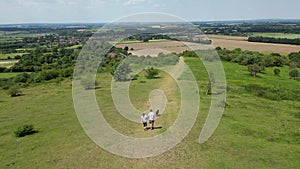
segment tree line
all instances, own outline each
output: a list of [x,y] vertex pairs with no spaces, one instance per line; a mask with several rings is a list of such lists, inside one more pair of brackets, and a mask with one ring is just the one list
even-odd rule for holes
[[248,41],[251,42],[256,42],[271,43],[288,44],[296,45],[300,45],[300,38],[293,39],[283,38],[268,37],[256,36],[252,36],[248,38]]

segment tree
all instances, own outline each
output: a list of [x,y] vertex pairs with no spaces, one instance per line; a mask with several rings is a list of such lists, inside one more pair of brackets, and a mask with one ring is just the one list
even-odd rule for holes
[[159,70],[152,67],[148,69],[146,69],[146,73],[145,77],[148,79],[153,79],[159,74]]
[[274,75],[279,76],[280,72],[280,69],[276,68],[272,71],[274,71]]
[[291,69],[296,69],[297,67],[297,63],[293,61],[289,63],[290,70]]
[[130,67],[128,63],[124,63],[120,65],[113,74],[115,80],[118,81],[125,81],[129,80],[129,77],[128,76],[131,71]]
[[289,76],[295,80],[296,80],[297,77],[299,77],[299,71],[297,69],[293,69],[289,72]]
[[256,77],[256,75],[260,70],[261,72],[261,67],[260,66],[256,64],[251,64],[253,65],[248,65],[248,70],[253,77]]
[[124,49],[126,51],[130,50],[129,49],[128,46],[125,46]]

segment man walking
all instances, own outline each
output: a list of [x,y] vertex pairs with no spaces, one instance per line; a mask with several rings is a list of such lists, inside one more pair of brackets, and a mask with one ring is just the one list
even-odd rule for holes
[[153,111],[152,110],[151,108],[150,111],[148,114],[151,131],[152,129],[153,131],[154,127],[155,115]]
[[147,115],[144,114],[146,113],[142,113],[141,120],[141,121],[143,124],[144,130],[147,130]]

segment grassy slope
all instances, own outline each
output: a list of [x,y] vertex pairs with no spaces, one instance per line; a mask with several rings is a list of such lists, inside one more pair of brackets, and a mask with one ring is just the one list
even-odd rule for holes
[[[264,168],[296,168],[300,165],[299,126],[299,102],[291,101],[273,101],[257,97],[245,92],[241,86],[251,83],[256,83],[264,85],[279,85],[287,88],[300,88],[300,82],[290,80],[284,75],[288,68],[281,68],[282,77],[274,77],[272,70],[266,70],[267,73],[256,79],[249,76],[246,68],[232,63],[224,63],[229,87],[227,98],[228,105],[218,128],[211,139],[203,145],[196,142],[207,114],[210,101],[208,96],[204,95],[207,84],[207,75],[201,63],[195,58],[186,58],[185,60],[195,73],[201,93],[201,106],[197,121],[190,133],[179,145],[167,152],[157,157],[142,159],[129,159],[113,155],[103,150],[93,143],[85,134],[77,120],[73,107],[70,82],[66,81],[59,84],[52,83],[29,87],[23,90],[24,96],[13,98],[8,97],[4,91],[0,89],[0,120],[1,124],[0,133],[0,168],[9,166],[13,168],[152,168]],[[108,86],[110,82],[110,74],[102,74],[97,77],[101,85],[97,92],[97,96],[100,107],[104,110],[104,116],[118,130],[128,135],[139,137],[157,134],[159,130],[144,132],[140,124],[134,124],[123,119],[112,106]],[[158,87],[166,89],[166,84],[175,83],[166,74],[162,74],[162,78],[140,83],[143,78],[132,82],[130,93],[133,104],[144,110],[147,106],[148,91]],[[22,138],[15,138],[12,133],[13,129],[19,124],[32,124],[41,131],[36,134]],[[170,125],[175,116],[170,108],[168,113],[159,119],[158,123],[166,126]],[[175,100],[170,107],[176,109],[176,102],[179,94],[175,92],[176,86],[166,93]]]

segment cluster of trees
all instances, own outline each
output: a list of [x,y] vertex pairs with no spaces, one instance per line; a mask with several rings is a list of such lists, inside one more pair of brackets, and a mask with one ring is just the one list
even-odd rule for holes
[[252,36],[248,38],[248,41],[251,42],[259,42],[268,43],[272,43],[287,44],[300,45],[300,39],[298,38],[294,39],[282,38],[268,37],[256,36]]
[[74,59],[78,54],[78,52],[74,52],[74,51],[70,49],[68,50],[64,48],[54,48],[52,52],[51,53],[47,53],[47,51],[45,55],[45,51],[38,47],[37,48],[30,53],[31,54],[26,54],[21,57],[19,61],[10,68],[7,68],[6,72],[35,72],[43,70],[52,69],[63,69],[71,66],[74,65]]
[[52,69],[44,70],[37,72],[23,72],[14,77],[8,78],[0,78],[0,87],[6,90],[16,85],[22,86],[23,84],[38,83],[54,79],[63,80],[63,78],[71,77],[73,74],[73,67],[67,67],[69,68],[59,69]]
[[145,33],[143,34],[139,34],[130,36],[124,40],[137,40],[145,42],[148,42],[149,40],[160,39],[172,39],[167,35],[157,34],[149,33]]
[[168,54],[159,53],[157,57],[145,56],[128,55],[124,61],[123,62],[124,57],[121,61],[123,61],[122,63],[120,62],[111,72],[114,77],[115,81],[125,81],[135,78],[128,75],[132,72],[132,70],[143,68],[146,67],[151,67],[147,69],[146,70],[146,78],[147,78],[151,79],[156,77],[157,76],[159,72],[156,68],[162,67],[170,65],[174,65],[179,62],[179,57],[178,55],[174,53]]
[[[276,67],[289,66],[291,70],[290,74],[289,75],[295,79],[298,76],[296,72],[299,71],[296,69],[300,67],[300,52],[296,53],[291,53],[287,56],[281,55],[278,53],[265,54],[253,51],[244,51],[239,48],[233,50],[223,49],[219,47],[216,48],[216,49],[221,59],[221,60],[238,63],[238,64],[248,66],[248,71],[255,77],[257,73],[265,71],[265,67]],[[274,74],[279,76],[280,70],[274,69]]]

